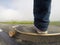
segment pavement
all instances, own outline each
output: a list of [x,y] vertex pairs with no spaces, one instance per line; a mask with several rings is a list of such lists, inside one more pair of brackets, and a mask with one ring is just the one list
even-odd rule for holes
[[[48,29],[48,33],[60,33],[60,26],[50,25],[49,25]],[[14,26],[14,24],[0,24],[0,28],[4,30],[4,31],[8,33],[11,29],[9,28],[12,26]],[[28,24],[27,25],[25,24],[27,26],[29,27],[30,25],[30,27],[34,25]],[[18,25],[24,25],[23,23]],[[23,42],[24,44],[23,45],[27,42]],[[32,42],[29,43],[29,44],[30,45]],[[28,45],[27,43],[26,45]],[[16,25],[17,25],[17,24],[16,23]],[[0,45],[1,45],[1,44],[0,43]]]

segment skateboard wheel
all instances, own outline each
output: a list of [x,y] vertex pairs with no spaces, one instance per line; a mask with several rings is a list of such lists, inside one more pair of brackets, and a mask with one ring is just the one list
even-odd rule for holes
[[12,37],[16,35],[16,31],[9,31],[9,36]]

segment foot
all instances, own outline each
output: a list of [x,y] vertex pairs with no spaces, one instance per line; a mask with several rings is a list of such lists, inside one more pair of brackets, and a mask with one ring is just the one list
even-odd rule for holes
[[38,34],[47,34],[49,32],[47,31],[42,31],[35,27],[36,30]]

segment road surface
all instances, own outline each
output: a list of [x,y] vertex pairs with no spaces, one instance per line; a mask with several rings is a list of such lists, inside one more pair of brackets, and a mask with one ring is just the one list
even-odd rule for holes
[[[55,33],[53,32],[60,33],[60,26],[57,26],[49,25],[48,30],[49,33]],[[7,34],[9,30],[12,30],[8,27],[14,26],[14,23],[13,25],[11,24],[0,24],[0,28],[3,29]],[[31,42],[25,41],[20,44],[22,45],[26,45],[24,44],[28,45],[31,45],[33,43]],[[27,24],[24,25],[30,27],[32,26],[34,25],[29,24],[25,25]],[[20,25],[22,25],[21,23]],[[17,25],[17,24],[16,23],[16,25]],[[27,42],[28,42],[28,43],[27,44]],[[37,43],[37,45],[38,45],[38,44]]]

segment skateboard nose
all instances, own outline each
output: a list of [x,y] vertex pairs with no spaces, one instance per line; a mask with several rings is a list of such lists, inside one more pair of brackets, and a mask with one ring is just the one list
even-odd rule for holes
[[3,32],[2,28],[1,30],[0,28],[0,32]]

